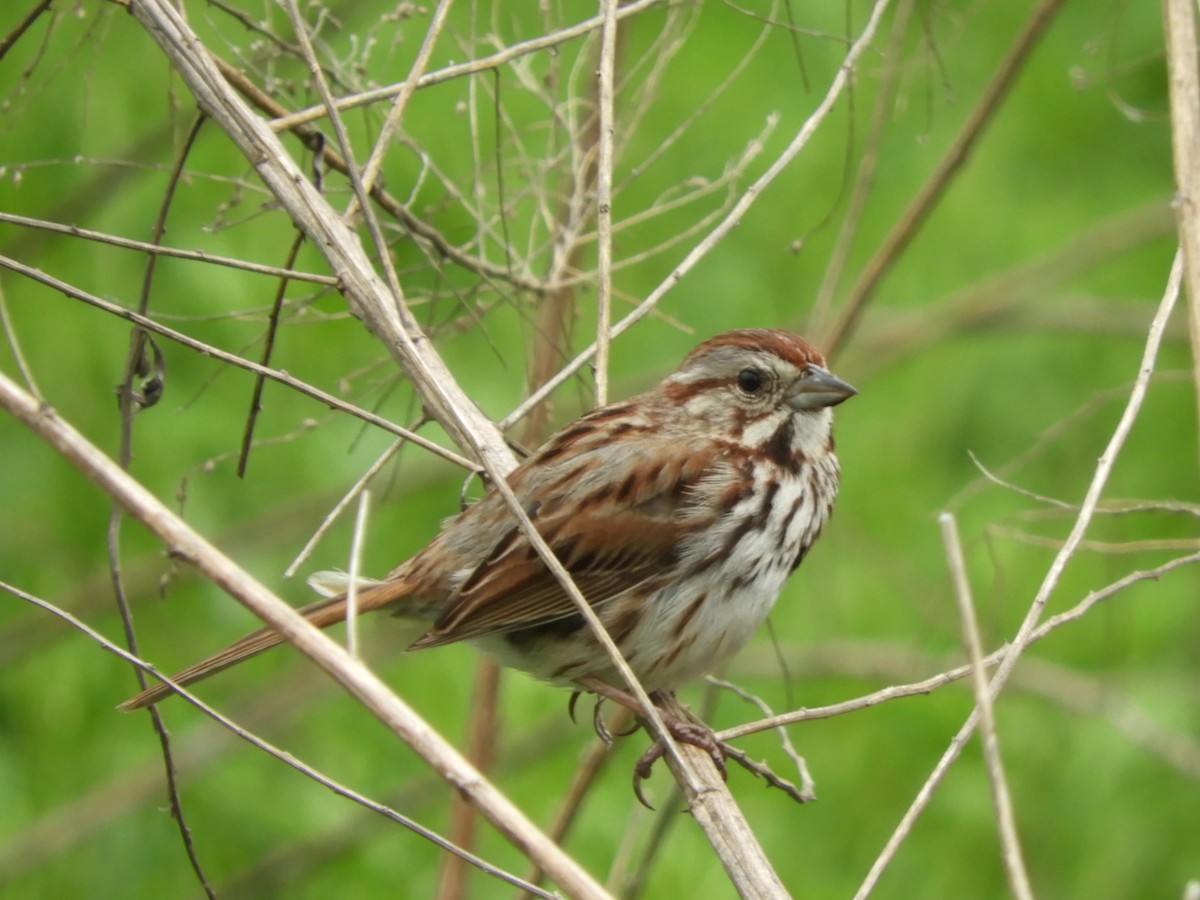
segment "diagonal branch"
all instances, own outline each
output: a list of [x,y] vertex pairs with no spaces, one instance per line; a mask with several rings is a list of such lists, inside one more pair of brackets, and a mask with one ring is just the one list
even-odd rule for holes
[[271,128],[255,115],[224,78],[180,13],[164,0],[141,0],[130,4],[131,12],[153,37],[189,87],[200,106],[230,137],[296,224],[326,258],[354,315],[379,339],[410,378],[431,416],[443,426],[459,446],[478,452],[480,460],[506,473],[516,463],[500,432],[466,396],[409,311],[378,278],[358,238],[295,163]]
[[[244,728],[214,708],[205,703],[183,686],[174,685],[174,690],[200,711],[237,737],[299,772],[334,793],[382,816],[418,834],[456,858],[461,859],[483,871],[539,897],[550,898],[554,896],[492,864],[449,840],[413,819],[337,781],[296,757]],[[100,646],[143,671],[161,678],[165,677],[135,654],[124,649],[63,609],[4,582],[0,582],[0,591],[5,591],[57,617],[85,635]]]
[[[1076,520],[1066,540],[1052,562],[1017,632],[1007,648],[988,689],[994,698],[1003,689],[1023,652],[1034,638],[1046,604],[1084,536],[1116,460],[1140,412],[1156,362],[1166,324],[1179,296],[1182,278],[1183,260],[1181,251],[1176,255],[1160,305],[1149,327],[1138,375],[1123,413],[1097,465]],[[916,819],[928,805],[935,790],[979,724],[979,714],[975,709],[954,737],[870,869],[855,896],[859,900],[867,897],[909,833]]]
[[573,896],[599,898],[608,896],[601,886],[548,838],[413,710],[394,694],[371,670],[252,577],[168,509],[146,489],[50,409],[0,373],[0,405],[36,433],[166,544],[172,555],[190,562],[211,581],[244,605],[325,670],[452,785],[471,798],[488,820],[529,858],[537,861],[563,889]]

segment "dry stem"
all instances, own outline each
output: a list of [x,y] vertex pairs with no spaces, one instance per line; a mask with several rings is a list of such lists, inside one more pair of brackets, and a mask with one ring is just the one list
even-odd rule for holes
[[[1002,689],[1021,655],[1033,638],[1046,603],[1057,585],[1063,571],[1077,549],[1090,522],[1117,457],[1140,411],[1154,367],[1166,323],[1178,297],[1182,278],[1182,253],[1178,253],[1172,268],[1164,294],[1150,327],[1138,376],[1122,416],[1104,452],[1101,456],[1075,522],[1066,541],[1055,557],[1021,625],[1008,648],[989,686],[993,698]],[[959,755],[966,741],[978,726],[979,714],[973,711],[953,739],[868,872],[856,895],[856,900],[868,897],[911,829],[916,819],[929,803],[936,788]]]

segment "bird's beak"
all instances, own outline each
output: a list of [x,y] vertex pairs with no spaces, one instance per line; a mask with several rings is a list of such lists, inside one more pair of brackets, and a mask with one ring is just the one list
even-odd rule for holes
[[810,365],[806,374],[796,379],[786,392],[785,402],[795,410],[811,410],[835,406],[857,393],[856,389],[822,367]]

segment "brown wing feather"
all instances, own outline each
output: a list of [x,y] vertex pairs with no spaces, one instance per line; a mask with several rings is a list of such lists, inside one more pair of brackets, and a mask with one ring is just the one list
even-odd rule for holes
[[[514,484],[519,499],[534,491],[541,499],[530,518],[594,609],[662,572],[674,562],[674,553],[688,534],[711,525],[711,517],[690,501],[699,480],[711,477],[715,455],[677,454],[677,464],[648,469],[636,448],[617,459],[604,459],[599,473],[597,454],[578,454],[567,472],[558,472],[561,493],[546,492],[545,478],[537,485]],[[512,529],[496,542],[492,552],[458,585],[431,630],[414,643],[411,649],[421,649],[542,624],[576,614],[576,606],[521,533]]]

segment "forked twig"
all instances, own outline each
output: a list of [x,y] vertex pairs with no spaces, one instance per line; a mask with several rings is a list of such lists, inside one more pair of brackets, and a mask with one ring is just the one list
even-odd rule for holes
[[[665,295],[735,228],[757,199],[806,146],[842,94],[852,77],[859,59],[873,41],[881,20],[891,0],[876,0],[870,15],[859,36],[850,47],[839,70],[821,102],[804,122],[790,143],[768,168],[741,196],[709,234],[693,247],[662,282],[632,311],[612,326],[610,337],[616,337],[651,313]],[[597,351],[594,342],[562,368],[558,374],[502,420],[501,427],[508,427],[590,361]]]
[[[780,725],[775,730],[785,753],[793,762],[801,779],[796,798],[801,803],[816,801],[815,783],[808,768],[806,760],[797,752],[786,729]],[[712,686],[732,693],[745,701],[754,705],[769,719],[775,714],[762,698],[752,694],[733,683],[710,675],[706,680]],[[751,770],[753,774],[760,774]]]
[[[1055,557],[1021,625],[1004,655],[989,687],[992,696],[997,695],[1007,681],[1020,656],[1032,639],[1046,604],[1087,529],[1116,459],[1140,411],[1153,370],[1167,321],[1179,295],[1182,276],[1182,254],[1177,252],[1162,300],[1150,326],[1138,375],[1124,411],[1104,452],[1101,456],[1075,522],[1065,543]],[[963,746],[978,725],[978,713],[973,711],[953,739],[868,872],[856,895],[856,900],[867,897],[909,833],[916,819],[929,803],[936,788],[961,752]]]

